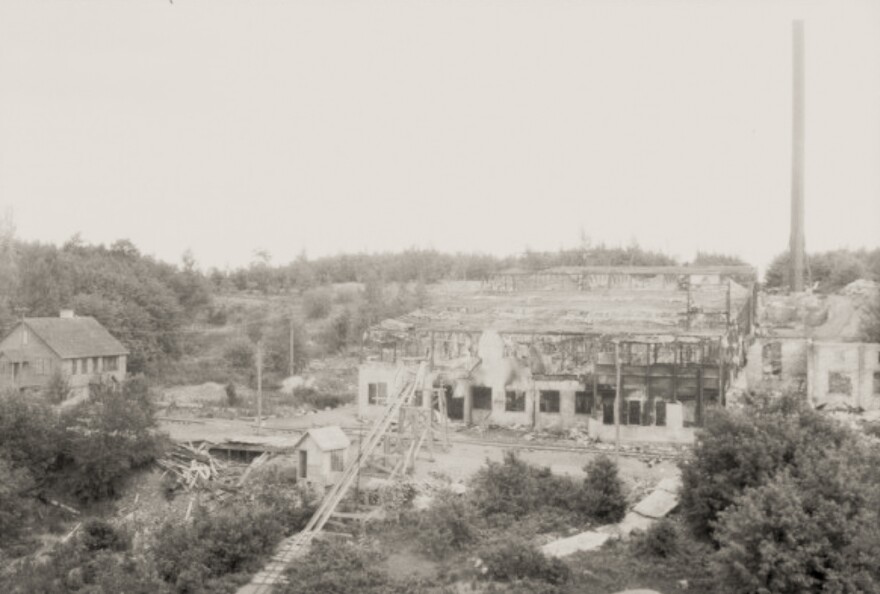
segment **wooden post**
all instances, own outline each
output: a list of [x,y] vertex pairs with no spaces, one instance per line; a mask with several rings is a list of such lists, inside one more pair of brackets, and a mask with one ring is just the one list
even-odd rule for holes
[[289,322],[289,376],[293,376],[295,373],[295,353],[294,324],[293,315],[291,314]]
[[726,295],[726,328],[729,333],[731,319],[731,283],[730,279],[728,279]]
[[690,330],[691,326],[691,310],[692,306],[691,302],[692,298],[691,293],[691,277],[688,275],[687,280],[686,311],[686,329]]
[[620,410],[622,394],[621,393],[621,376],[620,353],[620,343],[615,340],[615,361],[616,375],[615,398],[614,412],[615,430],[616,454],[619,459],[620,451]]

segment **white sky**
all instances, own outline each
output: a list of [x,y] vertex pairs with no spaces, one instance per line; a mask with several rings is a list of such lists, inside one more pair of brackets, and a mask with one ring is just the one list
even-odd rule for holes
[[689,259],[697,249],[737,253],[761,266],[788,243],[791,135],[791,19],[804,17],[806,34],[806,209],[808,250],[880,245],[880,1],[786,2],[757,1],[421,0],[142,0],[1,0],[0,5],[0,205],[13,209],[19,237],[60,243],[77,232],[95,244],[128,237],[146,252],[174,262],[189,247],[204,266],[246,265],[256,248],[269,249],[276,263],[290,262],[303,247],[310,256],[419,247],[503,254],[576,245],[581,226],[594,241],[623,246],[633,241]]

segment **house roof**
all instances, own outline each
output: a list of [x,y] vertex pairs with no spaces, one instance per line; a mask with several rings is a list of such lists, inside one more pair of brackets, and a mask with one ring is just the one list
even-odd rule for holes
[[128,354],[128,350],[101,325],[98,321],[91,317],[76,317],[68,318],[53,317],[49,318],[25,318],[21,323],[25,324],[34,334],[42,340],[63,359],[83,357],[121,355]]
[[348,437],[339,426],[328,426],[309,429],[300,439],[297,443],[298,447],[307,437],[311,437],[322,451],[331,451],[348,448],[351,443]]

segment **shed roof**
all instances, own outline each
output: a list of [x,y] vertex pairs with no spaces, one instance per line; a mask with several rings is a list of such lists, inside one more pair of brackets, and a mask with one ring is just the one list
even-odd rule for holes
[[99,356],[126,355],[128,351],[125,346],[110,334],[98,321],[91,317],[79,317],[65,318],[48,317],[44,318],[25,318],[21,323],[25,325],[63,359],[71,358]]
[[322,451],[331,451],[348,448],[351,443],[348,437],[339,426],[328,426],[309,429],[300,439],[297,443],[298,447],[307,437],[311,437]]

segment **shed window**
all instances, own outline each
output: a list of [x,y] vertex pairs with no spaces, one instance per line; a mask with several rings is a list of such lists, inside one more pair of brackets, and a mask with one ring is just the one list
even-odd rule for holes
[[521,412],[525,410],[525,393],[522,391],[507,390],[505,394],[505,410],[509,412]]
[[116,371],[118,368],[118,357],[104,357],[102,366],[104,371]]
[[591,391],[579,391],[575,393],[575,414],[590,415],[593,409],[593,395]]
[[472,408],[475,410],[492,410],[492,390],[490,387],[478,386],[474,386],[471,388],[472,402]]
[[377,383],[368,383],[368,404],[374,405],[377,404],[384,404],[387,397],[387,383],[381,382]]
[[557,390],[544,390],[540,392],[540,412],[545,413],[560,413],[560,392]]
[[331,471],[336,472],[340,472],[344,470],[343,455],[343,451],[341,450],[331,451]]

